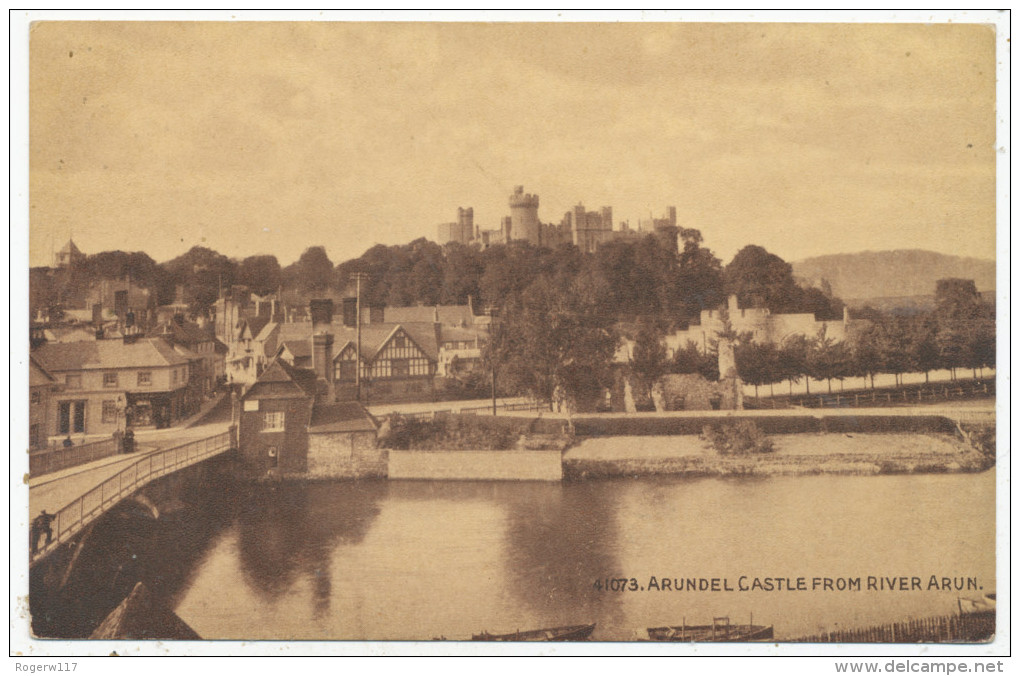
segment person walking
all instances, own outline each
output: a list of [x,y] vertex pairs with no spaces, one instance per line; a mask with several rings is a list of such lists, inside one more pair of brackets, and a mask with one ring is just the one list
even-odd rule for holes
[[47,534],[45,544],[48,545],[52,542],[53,534],[51,525],[56,516],[48,513],[45,509],[33,520],[31,527],[31,536],[32,540],[31,547],[31,551],[34,556],[39,550],[39,540],[43,533]]

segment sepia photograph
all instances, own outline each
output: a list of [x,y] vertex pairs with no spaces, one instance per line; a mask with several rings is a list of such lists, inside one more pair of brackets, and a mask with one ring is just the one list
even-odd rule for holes
[[1007,281],[997,273],[997,223],[1008,223],[1008,101],[1008,12],[965,15],[740,14],[580,13],[391,14],[142,12],[80,17],[40,12],[21,22],[24,74],[24,167],[13,158],[11,288],[11,495],[12,641],[26,654],[233,654],[265,654],[279,641],[295,656],[326,644],[434,654],[491,654],[501,641],[528,655],[534,642],[562,642],[574,654],[864,655],[898,646],[908,655],[1008,655],[1008,511],[1008,427],[997,445],[997,404],[1008,403]]

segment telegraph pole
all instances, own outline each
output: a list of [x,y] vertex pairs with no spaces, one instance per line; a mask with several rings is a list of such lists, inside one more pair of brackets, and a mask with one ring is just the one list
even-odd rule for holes
[[489,343],[491,366],[491,384],[492,412],[493,416],[497,416],[496,379],[496,349],[497,351],[495,327],[496,308],[493,304],[486,309],[490,318],[489,331]]
[[365,273],[358,272],[353,274],[356,282],[356,351],[355,360],[356,382],[356,399],[361,402],[361,297],[361,283],[363,278],[366,277]]

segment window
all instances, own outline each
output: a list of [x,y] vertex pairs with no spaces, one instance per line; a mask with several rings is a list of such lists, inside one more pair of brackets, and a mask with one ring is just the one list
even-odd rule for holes
[[59,434],[81,433],[85,431],[85,401],[63,401],[58,403],[58,412],[57,429]]
[[36,448],[40,446],[41,438],[41,433],[40,424],[30,424],[29,442],[30,448]]
[[399,335],[394,338],[393,342],[393,346],[397,348],[402,348],[406,347],[406,337],[402,335]]
[[34,390],[30,392],[30,404],[37,404],[41,403],[41,395],[38,390]]
[[396,378],[403,377],[407,377],[409,374],[409,359],[393,359],[391,361],[392,377]]
[[82,385],[82,378],[80,374],[69,374],[65,376],[65,383],[66,389],[81,389]]
[[118,409],[116,401],[112,400],[104,400],[102,403],[102,423],[117,423]]
[[285,423],[285,412],[262,412],[261,427],[261,431],[283,431]]
[[103,374],[103,388],[116,388],[118,385],[118,376],[116,372],[107,372]]
[[137,386],[151,386],[152,382],[152,371],[140,371],[137,375]]
[[177,385],[178,375],[177,369],[173,369],[172,372],[172,385]]
[[337,382],[354,382],[356,379],[356,364],[352,361],[343,360],[335,363],[334,378]]

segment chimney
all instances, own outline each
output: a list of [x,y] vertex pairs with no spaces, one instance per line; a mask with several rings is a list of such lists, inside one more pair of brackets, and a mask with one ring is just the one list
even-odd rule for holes
[[128,305],[129,299],[127,290],[119,290],[114,292],[114,312],[119,318],[123,318],[128,309]]
[[332,365],[334,336],[328,332],[322,333],[314,333],[312,337],[312,352],[313,368],[318,379],[324,380],[328,383],[332,384],[333,378],[333,370]]
[[348,297],[343,299],[342,314],[344,327],[351,328],[355,327],[357,323],[357,299],[353,297]]
[[373,324],[384,323],[385,315],[385,306],[370,306],[369,311],[369,319],[368,323]]
[[312,299],[309,305],[309,309],[312,325],[312,330],[313,334],[324,333],[328,331],[332,323],[333,307],[333,303],[332,299]]
[[99,328],[101,327],[103,322],[102,315],[102,303],[94,303],[92,306],[92,323],[94,327]]
[[736,294],[730,294],[728,301],[728,306],[729,312],[731,316],[735,316],[739,311],[739,306],[737,296]]

